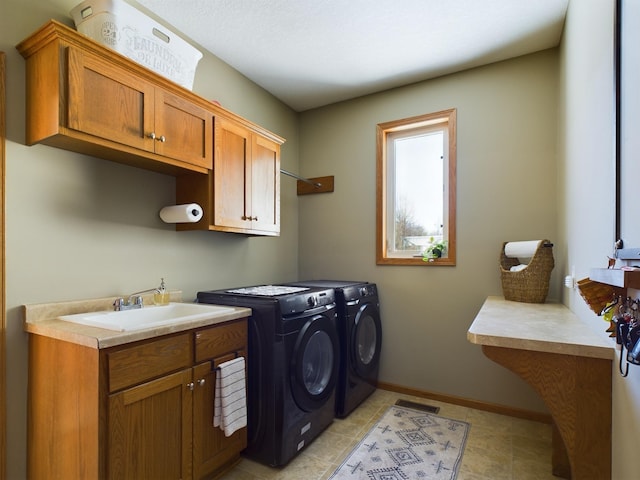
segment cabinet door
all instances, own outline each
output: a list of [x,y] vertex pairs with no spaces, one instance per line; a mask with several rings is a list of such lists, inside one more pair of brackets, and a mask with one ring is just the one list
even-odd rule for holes
[[153,86],[120,68],[89,53],[70,47],[68,51],[68,114],[67,124],[69,128],[114,142],[152,152],[154,151],[154,140],[147,135],[153,131],[154,111],[154,90]]
[[178,203],[186,203],[194,201],[204,203],[205,217],[197,224],[186,224],[177,226],[181,230],[199,228],[257,235],[278,235],[280,230],[280,144],[262,136],[238,122],[218,116],[215,120],[213,169],[207,184],[202,177],[191,175],[179,177],[176,184],[176,199]]
[[211,113],[180,97],[160,89],[157,89],[155,99],[155,150],[157,154],[183,161],[206,168],[211,170],[213,153],[212,147],[213,131],[213,117]]
[[251,192],[252,230],[257,230],[263,232],[279,233],[280,227],[280,146],[276,143],[254,133],[252,144],[252,159]]
[[251,192],[247,189],[247,185],[251,185],[250,152],[250,131],[241,125],[223,118],[216,118],[216,141],[213,171],[214,207],[213,217],[214,225],[242,229],[248,229],[251,225],[249,204]]
[[194,367],[195,388],[194,393],[193,416],[194,420],[193,433],[193,463],[194,479],[201,479],[219,470],[231,467],[238,458],[239,452],[246,447],[246,428],[237,431],[229,437],[225,437],[224,432],[218,427],[213,427],[215,384],[215,367],[224,361],[235,358],[235,354],[231,354],[227,357],[223,357]]
[[192,369],[187,369],[109,396],[108,447],[108,479],[191,479],[192,397],[191,389]]

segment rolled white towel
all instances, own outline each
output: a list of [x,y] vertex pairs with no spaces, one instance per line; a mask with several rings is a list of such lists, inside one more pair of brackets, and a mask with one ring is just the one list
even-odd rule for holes
[[510,271],[512,272],[516,272],[524,270],[529,265],[525,264],[520,264],[518,265],[517,265],[510,267]]

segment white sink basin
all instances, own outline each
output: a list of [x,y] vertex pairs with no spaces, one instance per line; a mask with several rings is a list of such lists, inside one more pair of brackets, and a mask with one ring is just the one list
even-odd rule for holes
[[148,306],[138,309],[118,311],[103,311],[60,316],[60,320],[117,331],[132,331],[163,326],[188,321],[212,318],[234,311],[232,307],[228,307],[205,304],[185,303],[172,303],[162,306]]

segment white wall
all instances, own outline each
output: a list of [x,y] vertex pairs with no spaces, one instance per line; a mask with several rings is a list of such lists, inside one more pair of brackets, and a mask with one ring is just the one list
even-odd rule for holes
[[[182,289],[185,299],[192,299],[198,290],[293,280],[297,279],[297,201],[295,180],[282,178],[281,221],[283,234],[278,238],[252,238],[217,232],[177,232],[158,218],[160,208],[175,201],[175,179],[171,177],[43,146],[24,146],[24,60],[13,47],[52,17],[72,26],[68,12],[80,0],[1,0],[0,5],[0,50],[7,52],[7,122],[6,208],[7,402],[7,479],[25,479],[27,375],[27,338],[22,329],[21,304],[121,295],[156,286],[162,276],[170,289]],[[294,171],[298,170],[297,114],[213,56],[207,54],[198,66],[194,90],[206,98],[217,99],[226,107],[288,139],[282,149],[282,167]]]
[[[465,334],[487,295],[502,295],[498,262],[502,241],[547,238],[560,244],[554,250],[557,258],[564,257],[557,233],[556,135],[557,127],[557,50],[548,51],[301,113],[301,172],[308,177],[335,175],[335,193],[310,195],[300,198],[300,277],[364,280],[379,284],[383,330],[383,346],[380,377],[381,381],[428,391],[532,410],[546,411],[540,400],[522,380],[484,357],[479,346],[468,343]],[[457,108],[457,267],[375,266],[376,124],[450,108]],[[558,277],[564,270],[561,264],[555,268],[550,297],[560,298]]]
[[[560,179],[564,195],[560,226],[566,239],[567,265],[575,266],[577,279],[587,277],[590,268],[606,266],[606,257],[613,252],[615,207],[614,196],[614,147],[613,2],[601,0],[570,2],[561,52],[560,102],[562,106],[560,118]],[[640,79],[640,57],[637,46],[640,41],[640,5],[637,1],[623,0],[623,101],[622,108],[623,160],[622,237],[627,247],[640,247],[640,224],[638,220],[638,202],[640,195],[637,185],[639,169],[637,154],[640,144],[637,132],[640,127],[640,103],[637,89]],[[613,471],[612,478],[624,480],[637,477],[637,436],[640,431],[640,368],[631,366],[628,378],[620,377],[616,358],[613,367]],[[603,336],[607,325],[589,309],[577,292],[566,292],[565,302]],[[640,292],[631,290],[630,295],[637,297]]]

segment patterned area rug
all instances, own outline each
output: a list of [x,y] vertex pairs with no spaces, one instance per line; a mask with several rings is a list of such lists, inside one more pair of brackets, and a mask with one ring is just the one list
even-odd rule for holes
[[389,408],[378,422],[358,444],[329,479],[368,480],[452,480],[456,478],[461,462],[470,425],[466,422],[446,418],[422,411],[395,405]]

